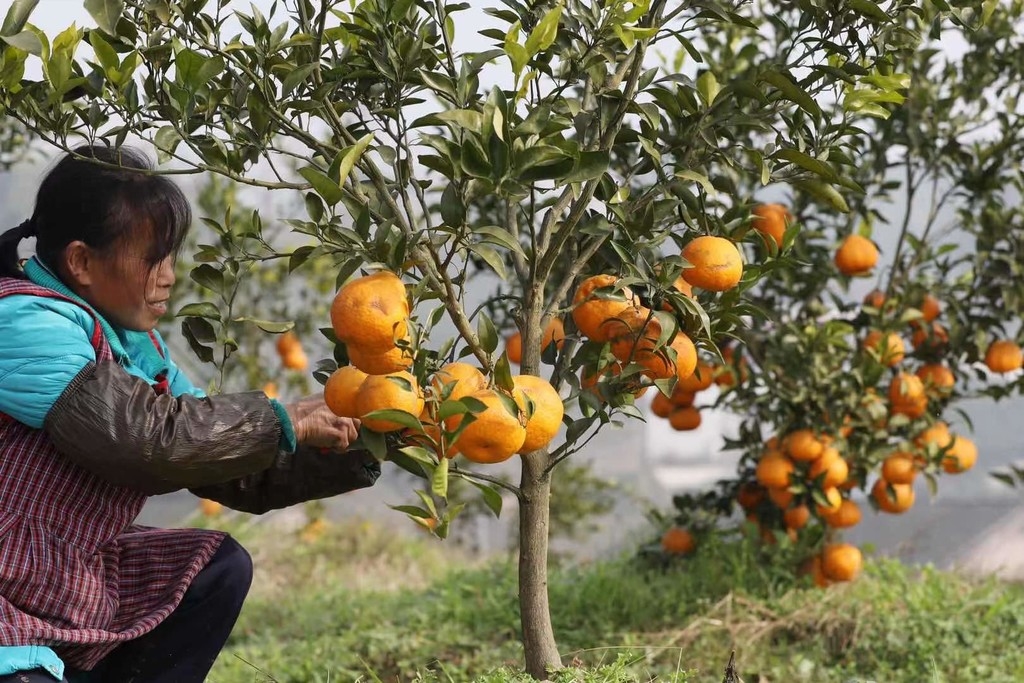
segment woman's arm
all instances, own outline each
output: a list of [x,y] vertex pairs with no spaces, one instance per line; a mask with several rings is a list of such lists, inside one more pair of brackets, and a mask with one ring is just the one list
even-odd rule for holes
[[261,472],[218,485],[192,488],[191,492],[198,496],[219,502],[230,508],[244,512],[259,514],[312,500],[331,497],[374,485],[381,472],[380,463],[368,451],[356,450],[341,452],[300,447],[294,454],[277,458],[269,468]]
[[43,427],[57,448],[68,458],[110,482],[154,495],[191,487],[215,485],[268,469],[278,456],[282,427],[276,412],[263,392],[248,392],[207,397],[158,395],[146,381],[129,374],[115,362],[89,363],[69,384],[46,416]]

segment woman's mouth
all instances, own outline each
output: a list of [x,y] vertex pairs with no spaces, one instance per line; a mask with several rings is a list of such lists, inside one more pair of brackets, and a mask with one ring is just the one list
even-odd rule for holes
[[168,300],[164,300],[156,302],[150,302],[150,307],[157,315],[162,316],[166,314],[168,310]]

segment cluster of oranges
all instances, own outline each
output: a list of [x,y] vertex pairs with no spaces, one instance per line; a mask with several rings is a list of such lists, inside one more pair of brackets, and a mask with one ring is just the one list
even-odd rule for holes
[[413,353],[410,343],[410,309],[403,281],[396,275],[384,271],[354,279],[339,290],[330,310],[335,336],[344,343],[351,363],[335,370],[324,386],[326,405],[338,416],[358,418],[365,428],[378,433],[401,432],[408,441],[433,451],[439,459],[461,455],[474,463],[500,463],[518,453],[528,453],[547,446],[560,430],[564,410],[561,398],[551,384],[539,377],[523,375],[514,377],[511,392],[492,386],[480,369],[462,361],[446,364],[431,375],[423,388],[412,371]]
[[[824,538],[824,545],[801,569],[822,586],[855,578],[863,561],[856,546],[835,542],[836,533],[860,523],[863,513],[851,493],[862,488],[873,506],[882,513],[902,514],[915,505],[914,482],[921,473],[954,475],[973,468],[979,455],[973,441],[951,432],[947,423],[935,419],[953,393],[957,378],[946,362],[950,337],[942,321],[942,304],[933,295],[925,295],[916,303],[917,314],[910,316],[896,308],[898,300],[889,301],[882,291],[873,291],[864,301],[864,315],[873,323],[860,340],[860,350],[893,373],[880,390],[867,388],[854,415],[835,425],[824,415],[820,426],[791,428],[767,440],[752,469],[735,490],[736,502],[767,544],[774,543],[780,531],[795,541],[814,526],[810,539]],[[745,378],[744,366],[729,356],[725,366],[704,365],[669,396],[658,395],[651,401],[651,413],[669,420],[676,429],[694,429],[700,424],[699,413],[692,407],[695,393],[714,382],[728,387]],[[834,255],[834,265],[842,275],[852,277],[869,274],[878,264],[879,250],[873,242],[860,234],[844,237]],[[754,208],[752,227],[780,246],[793,217],[782,204],[764,204]],[[996,339],[989,345],[983,361],[992,373],[1017,372],[1024,363],[1024,353],[1014,340]],[[858,436],[852,433],[855,416],[870,429],[905,435],[880,456],[872,455],[869,462],[859,461]],[[679,526],[664,533],[660,543],[665,554],[684,554],[694,550],[693,534]],[[881,321],[912,319],[905,331]]]
[[[694,375],[699,361],[696,346],[671,313],[672,308],[667,303],[659,312],[644,306],[638,297],[613,274],[598,274],[584,280],[574,293],[572,318],[581,335],[592,342],[608,344],[613,360],[597,367],[585,367],[581,375],[581,388],[596,394],[600,400],[607,400],[599,385],[601,378],[619,376],[628,364],[639,365],[640,371],[635,383],[634,394],[640,397],[649,386],[643,379],[654,381],[674,378],[683,385],[678,402],[682,403],[687,381]],[[712,236],[701,236],[687,244],[680,255],[690,264],[674,283],[674,289],[690,297],[694,287],[708,291],[719,292],[731,289],[739,283],[743,270],[741,253],[734,243],[724,238]],[[692,403],[688,406],[678,405],[692,419]]]

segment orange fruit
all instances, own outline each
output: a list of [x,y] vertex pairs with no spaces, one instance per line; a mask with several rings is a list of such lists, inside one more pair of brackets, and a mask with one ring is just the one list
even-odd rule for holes
[[279,397],[278,389],[276,383],[272,382],[267,382],[264,386],[262,390],[265,395],[268,399],[275,399]]
[[973,441],[960,435],[954,437],[952,445],[945,455],[942,465],[945,472],[949,474],[956,474],[961,473],[970,469],[974,466],[977,460],[978,454],[977,448]]
[[[640,349],[639,344],[634,351],[633,361],[645,368],[645,375],[652,379],[667,379],[675,376],[680,380],[685,380],[692,376],[697,366],[697,353],[696,348],[689,336],[682,332],[678,332],[667,346],[656,350]],[[671,355],[667,349],[673,350]],[[650,346],[653,349],[653,341]]]
[[[582,282],[574,295],[572,316],[576,326],[582,334],[596,342],[608,342],[611,338],[612,330],[604,328],[607,322],[615,319],[628,309],[639,307],[639,301],[628,287],[623,287],[614,292],[610,290],[620,280],[616,276],[604,274],[590,277]],[[603,293],[596,290],[609,290]]]
[[[614,362],[598,370],[593,370],[586,368],[581,369],[581,389],[594,394],[599,399],[604,402],[610,400],[604,394],[601,379],[606,381],[621,374],[623,367],[620,363]],[[630,377],[626,391],[631,391],[635,397],[640,398],[650,386],[641,386],[639,377],[634,375]]]
[[820,516],[827,518],[827,517],[840,511],[842,506],[843,498],[837,487],[825,487],[822,491],[828,504],[818,504],[816,508]]
[[565,334],[563,321],[557,317],[553,317],[545,328],[542,338],[542,350],[554,343],[557,349],[563,348],[566,339]]
[[305,352],[300,346],[289,351],[282,359],[282,365],[286,368],[291,370],[302,371],[306,369],[309,363],[308,358]]
[[788,457],[781,455],[770,455],[762,457],[756,468],[756,477],[758,482],[767,488],[784,488],[790,486],[790,477],[795,469],[793,462]]
[[656,416],[662,418],[668,418],[674,407],[675,407],[669,397],[659,391],[655,393],[655,394],[651,402],[651,412]]
[[277,340],[275,345],[279,356],[283,359],[291,353],[297,350],[301,350],[301,344],[297,336],[294,331],[289,331],[280,335]]
[[991,343],[987,350],[984,361],[989,370],[998,373],[1006,373],[1021,369],[1024,359],[1021,348],[1014,342],[1010,340],[996,340]]
[[822,454],[824,449],[824,445],[810,429],[799,429],[788,434],[784,439],[783,444],[789,456],[794,460],[800,462],[809,462],[819,458]]
[[846,528],[854,526],[860,522],[862,517],[860,509],[856,502],[845,498],[838,509],[833,511],[829,511],[823,516],[827,525],[834,528]]
[[404,284],[396,274],[388,271],[380,271],[372,274],[354,279],[340,288],[331,306],[330,316],[335,336],[347,346],[358,346],[367,351],[379,354],[392,348],[396,339],[407,338],[407,325],[410,309]]
[[[490,464],[502,462],[510,458],[521,449],[526,440],[527,432],[524,422],[525,416],[513,413],[506,401],[497,391],[487,389],[470,394],[470,397],[484,403],[484,410],[475,414],[474,418],[456,438],[455,443],[464,457],[472,462]],[[445,427],[450,433],[460,428],[465,420],[465,414],[457,414],[445,419]]]
[[810,562],[809,569],[808,571],[812,578],[815,585],[821,588],[826,588],[832,583],[824,573],[822,565],[822,558],[819,556],[815,556]]
[[752,211],[753,216],[752,227],[757,231],[772,238],[777,246],[781,247],[784,235],[789,223],[793,221],[793,216],[784,205],[775,203],[757,205]]
[[865,274],[871,271],[877,263],[879,256],[879,251],[872,241],[858,234],[851,234],[842,242],[835,255],[834,260],[837,269],[844,275],[851,276]]
[[778,508],[785,510],[790,507],[795,497],[788,487],[780,487],[776,488],[768,488],[768,497]]
[[379,352],[355,345],[347,345],[346,350],[350,363],[370,375],[384,375],[406,370],[413,365],[413,359],[411,355],[411,350],[396,346],[392,343],[385,351]]
[[505,349],[509,362],[517,364],[521,363],[522,357],[522,337],[521,332],[517,331],[505,339]]
[[911,454],[904,452],[894,452],[885,459],[882,466],[881,473],[883,479],[894,484],[911,484],[916,476],[917,472],[917,467],[914,458]]
[[822,456],[813,462],[808,472],[808,478],[813,481],[823,476],[821,486],[826,487],[836,487],[844,483],[849,475],[849,467],[845,459],[843,459],[835,448],[827,447]]
[[955,385],[955,377],[952,371],[947,367],[941,364],[935,363],[922,365],[915,373],[923,382],[926,389],[931,389],[940,394],[946,394],[953,389]]
[[670,397],[670,401],[674,407],[689,407],[695,404],[696,392],[687,390],[679,386],[682,383],[677,383]]
[[542,378],[532,375],[520,375],[513,378],[515,388],[534,402],[534,409],[526,424],[526,437],[518,452],[527,453],[538,450],[548,445],[558,433],[561,427],[564,410],[563,403],[558,393],[550,383]]
[[902,414],[913,419],[921,417],[927,410],[928,401],[923,382],[918,376],[905,373],[901,373],[892,379],[890,383],[889,394],[892,415]]
[[391,409],[403,411],[413,416],[419,416],[423,411],[425,402],[415,377],[406,370],[382,375],[368,375],[363,381],[356,395],[355,403],[358,416],[364,426],[375,432],[385,432],[398,431],[404,428],[402,424],[386,419],[365,417],[374,411]]
[[884,292],[878,289],[874,289],[864,298],[863,305],[880,310],[881,310],[886,301],[886,296]]
[[872,489],[871,494],[881,511],[893,514],[900,514],[910,509],[914,503],[915,497],[913,487],[908,484],[897,484],[888,482],[884,479],[878,479]]
[[879,330],[872,330],[865,337],[863,343],[864,348],[873,350],[883,364],[892,367],[900,363],[905,357],[905,346],[903,341],[897,333],[893,332],[884,333]]
[[914,321],[910,324],[914,331],[912,335],[911,342],[915,349],[925,353],[937,353],[943,350],[948,342],[948,334],[945,328],[940,324],[936,322],[924,324],[919,321]]
[[219,516],[223,513],[223,505],[219,502],[204,498],[199,500],[199,508],[202,515],[208,518],[211,518]]
[[432,388],[437,397],[449,400],[458,400],[477,391],[487,388],[487,380],[480,369],[468,363],[462,362],[453,362],[445,365],[437,371],[431,381]]
[[671,426],[678,431],[689,431],[697,429],[701,423],[701,413],[696,407],[675,407],[670,414],[668,419]]
[[765,489],[761,486],[753,482],[744,482],[739,488],[737,494],[737,501],[743,509],[749,510],[759,505],[765,496]]
[[676,389],[685,392],[696,392],[703,391],[709,388],[714,380],[715,369],[713,365],[703,362],[698,362],[695,367],[693,372],[688,376],[680,378],[676,385]]
[[810,518],[810,509],[805,505],[800,505],[789,509],[785,511],[783,517],[786,527],[790,529],[801,529],[806,525]]
[[360,416],[356,398],[360,388],[369,375],[354,366],[342,366],[333,372],[324,386],[324,399],[327,406],[334,414],[342,417],[355,418]]
[[940,450],[945,448],[952,442],[952,436],[946,423],[941,421],[938,421],[933,424],[918,434],[915,439],[915,443],[922,448],[926,448],[931,444],[935,444]]
[[711,291],[720,292],[734,288],[742,278],[743,266],[740,251],[734,243],[722,237],[712,236],[699,236],[685,246],[681,253],[682,258],[693,266],[682,271],[682,278],[692,286]]
[[689,531],[679,527],[672,527],[665,532],[662,537],[660,542],[662,548],[665,553],[678,555],[691,553],[696,548],[696,542],[694,537]]
[[929,322],[934,321],[941,313],[941,303],[933,296],[927,293],[923,298],[919,308],[922,314],[924,321]]
[[832,544],[825,547],[822,554],[822,569],[825,576],[834,581],[851,581],[858,575],[862,567],[862,555],[860,550],[855,546],[848,544]]

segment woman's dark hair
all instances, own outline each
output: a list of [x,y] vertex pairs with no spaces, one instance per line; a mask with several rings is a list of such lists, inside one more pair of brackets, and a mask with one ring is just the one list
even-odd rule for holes
[[150,173],[152,166],[145,154],[129,147],[83,146],[64,156],[48,173],[40,185],[32,217],[21,225],[0,235],[0,277],[23,277],[18,258],[18,245],[23,238],[36,237],[36,255],[50,267],[56,269],[67,244],[79,240],[98,251],[105,252],[143,237],[152,245],[146,259],[152,267],[179,251],[191,224],[191,210],[188,201],[178,186],[166,177]]

